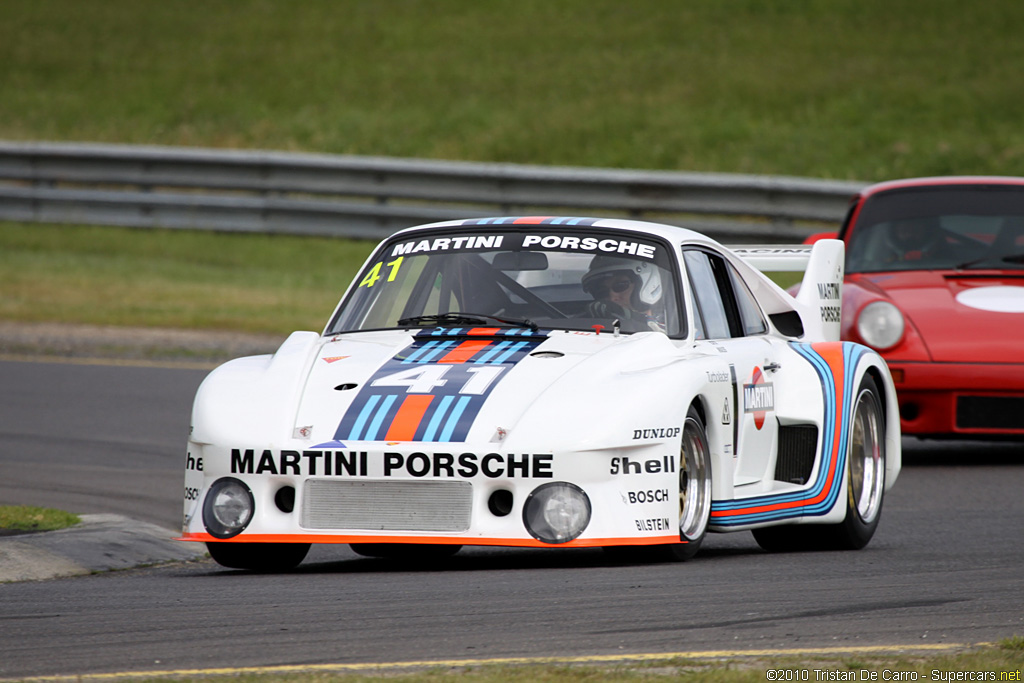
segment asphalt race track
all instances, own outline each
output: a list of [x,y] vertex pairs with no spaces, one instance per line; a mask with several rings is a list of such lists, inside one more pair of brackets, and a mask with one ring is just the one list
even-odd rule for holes
[[[346,547],[318,546],[296,572],[283,576],[223,570],[209,560],[43,581],[0,584],[0,678],[241,667],[778,649],[973,644],[1024,634],[1024,449],[1010,444],[908,443],[903,474],[886,499],[880,530],[865,551],[774,555],[761,552],[748,533],[713,536],[695,560],[685,564],[613,565],[597,550],[560,551],[468,549],[441,564],[413,566],[355,557]],[[0,504],[29,504],[58,507],[81,513],[112,512],[177,530],[181,513],[182,466],[191,399],[204,371],[159,368],[0,361]]]

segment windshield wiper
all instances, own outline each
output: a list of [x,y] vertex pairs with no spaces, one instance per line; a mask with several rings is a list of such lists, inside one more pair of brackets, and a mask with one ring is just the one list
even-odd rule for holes
[[[989,257],[985,257],[965,262],[954,267],[958,270],[967,269],[973,266],[981,264],[990,261],[995,261],[996,259]],[[1024,263],[1024,254],[1014,254],[1001,257],[997,261],[1009,263]]]
[[516,319],[499,317],[483,314],[463,312],[449,312],[440,314],[414,316],[398,320],[398,325],[404,326],[411,325],[454,324],[473,325],[486,324],[491,321],[518,327],[525,327],[535,332],[539,330],[539,326],[533,321],[526,319]]

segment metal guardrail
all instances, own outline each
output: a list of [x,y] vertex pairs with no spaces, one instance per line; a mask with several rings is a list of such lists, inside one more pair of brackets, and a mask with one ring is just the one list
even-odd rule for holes
[[813,231],[832,228],[843,218],[850,197],[866,183],[763,176],[558,167],[248,151],[120,145],[0,142],[0,216],[1,220],[324,235],[379,239],[403,227],[440,220],[505,215],[575,215],[644,218],[696,229],[720,239],[766,242],[799,240]]

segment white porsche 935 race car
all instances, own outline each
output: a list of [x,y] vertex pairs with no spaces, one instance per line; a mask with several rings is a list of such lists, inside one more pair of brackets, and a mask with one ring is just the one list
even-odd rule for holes
[[885,362],[866,346],[838,341],[844,245],[835,239],[819,241],[810,253],[798,298],[786,293],[755,267],[715,241],[687,229],[630,220],[523,217],[451,221],[402,230],[379,244],[349,288],[323,332],[294,332],[275,354],[237,359],[211,372],[196,393],[186,459],[183,541],[205,542],[217,563],[234,568],[285,569],[301,563],[312,543],[348,543],[360,555],[434,555],[454,552],[464,545],[609,548],[627,557],[686,559],[696,553],[708,532],[751,530],[764,549],[861,548],[870,540],[879,521],[884,492],[893,485],[902,465],[895,391]]

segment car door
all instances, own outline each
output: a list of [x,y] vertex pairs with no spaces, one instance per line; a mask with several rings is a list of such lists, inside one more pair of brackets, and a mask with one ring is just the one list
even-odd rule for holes
[[764,478],[778,439],[778,424],[774,411],[774,380],[779,369],[776,348],[767,333],[768,327],[757,303],[733,267],[720,254],[703,248],[688,248],[682,252],[694,297],[694,322],[697,346],[707,354],[721,358],[722,373],[728,372],[733,386],[732,405],[724,405],[722,412],[722,422],[731,419],[732,437],[731,449],[734,462],[734,486],[756,483]]

